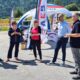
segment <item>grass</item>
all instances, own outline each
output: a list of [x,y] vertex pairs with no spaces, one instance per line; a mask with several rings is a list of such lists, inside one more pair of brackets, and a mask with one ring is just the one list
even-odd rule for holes
[[5,27],[0,27],[0,31],[8,31],[9,27],[3,26]]
[[[0,31],[7,31],[9,28],[9,19],[8,18],[6,19],[0,19]],[[20,18],[15,18],[15,21],[18,21],[19,19]]]
[[[6,31],[10,28],[8,27],[9,23],[9,19],[8,18],[6,19],[0,19],[0,23],[1,27],[0,25],[0,31]],[[66,22],[67,20],[72,26],[73,21],[72,18],[67,18],[65,17]],[[15,21],[18,21],[19,19],[20,18],[15,18]],[[26,20],[31,20],[31,17],[28,19]],[[51,18],[50,19],[51,21]]]

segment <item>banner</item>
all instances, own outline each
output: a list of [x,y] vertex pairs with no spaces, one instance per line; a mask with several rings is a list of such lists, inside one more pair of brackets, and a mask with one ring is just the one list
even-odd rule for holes
[[14,10],[12,9],[10,17],[10,27],[12,27],[12,23],[14,20]]
[[38,0],[38,16],[39,24],[43,30],[47,30],[48,29],[47,24],[48,26],[47,19],[47,0]]
[[32,16],[32,19],[30,25],[28,37],[27,42],[27,48],[30,49],[31,49],[31,44],[30,33],[31,29],[33,25],[33,23],[35,19],[36,18],[37,18],[36,14],[37,14],[35,10],[35,15]]
[[58,37],[57,34],[58,33],[56,29],[57,27],[57,14],[53,14],[52,17],[52,23],[51,21],[52,24],[51,31],[47,33],[48,35],[48,40],[55,42],[57,42]]
[[52,30],[55,30],[57,26],[57,14],[53,14],[52,17]]

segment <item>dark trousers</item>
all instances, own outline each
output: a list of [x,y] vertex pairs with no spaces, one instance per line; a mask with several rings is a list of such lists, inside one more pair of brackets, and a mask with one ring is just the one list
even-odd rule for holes
[[12,52],[15,45],[15,56],[13,57],[18,57],[19,47],[19,43],[12,43],[11,41],[10,46],[8,52],[7,58],[12,58]]
[[60,48],[62,47],[62,51],[63,55],[62,57],[62,61],[65,61],[66,57],[66,47],[68,40],[68,38],[67,38],[61,37],[63,38],[59,38],[57,42],[54,55],[53,60],[53,62],[56,62],[58,54]]
[[37,40],[32,40],[32,47],[35,59],[36,57],[37,59],[37,54],[36,50],[38,50],[38,52],[40,59],[42,59],[42,55],[41,48],[41,42]]

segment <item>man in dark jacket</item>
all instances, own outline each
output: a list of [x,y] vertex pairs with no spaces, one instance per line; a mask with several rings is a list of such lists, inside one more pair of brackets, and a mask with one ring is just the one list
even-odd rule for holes
[[78,76],[77,77],[73,77],[73,79],[79,79],[80,80],[80,20],[78,18],[78,14],[74,14],[73,17],[73,22],[74,20],[72,32],[71,34],[68,34],[65,36],[70,37],[70,42],[71,48],[75,62],[75,65],[76,71],[70,73],[73,74],[78,74]]
[[10,38],[10,46],[8,52],[7,59],[6,63],[7,62],[11,59],[9,58],[12,58],[12,52],[15,45],[15,56],[14,56],[16,61],[18,61],[18,58],[19,46],[21,35],[20,29],[18,28],[17,27],[17,23],[16,22],[12,22],[12,27],[10,28],[8,33]]

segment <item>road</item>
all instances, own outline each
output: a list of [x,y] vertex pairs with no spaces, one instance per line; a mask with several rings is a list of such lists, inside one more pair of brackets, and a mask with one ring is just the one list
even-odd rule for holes
[[[50,46],[55,46],[54,45],[53,41],[52,43],[51,41],[51,45],[49,44],[42,44],[42,49],[43,59],[43,63],[41,63],[38,61],[34,61],[34,59],[33,52],[30,50],[21,50],[21,49],[20,47],[19,57],[20,61],[19,62],[15,62],[14,57],[13,58],[10,62],[6,63],[4,62],[0,62],[0,80],[72,80],[72,75],[69,74],[69,72],[74,70],[74,64],[73,57],[71,51],[71,50],[68,46],[67,51],[67,55],[66,64],[65,66],[61,66],[62,61],[61,58],[62,54],[60,49],[58,58],[57,63],[56,65],[52,64],[49,64],[52,59],[54,53],[54,49]],[[5,62],[7,54],[9,45],[9,38],[7,34],[7,32],[0,32],[0,56]]]

